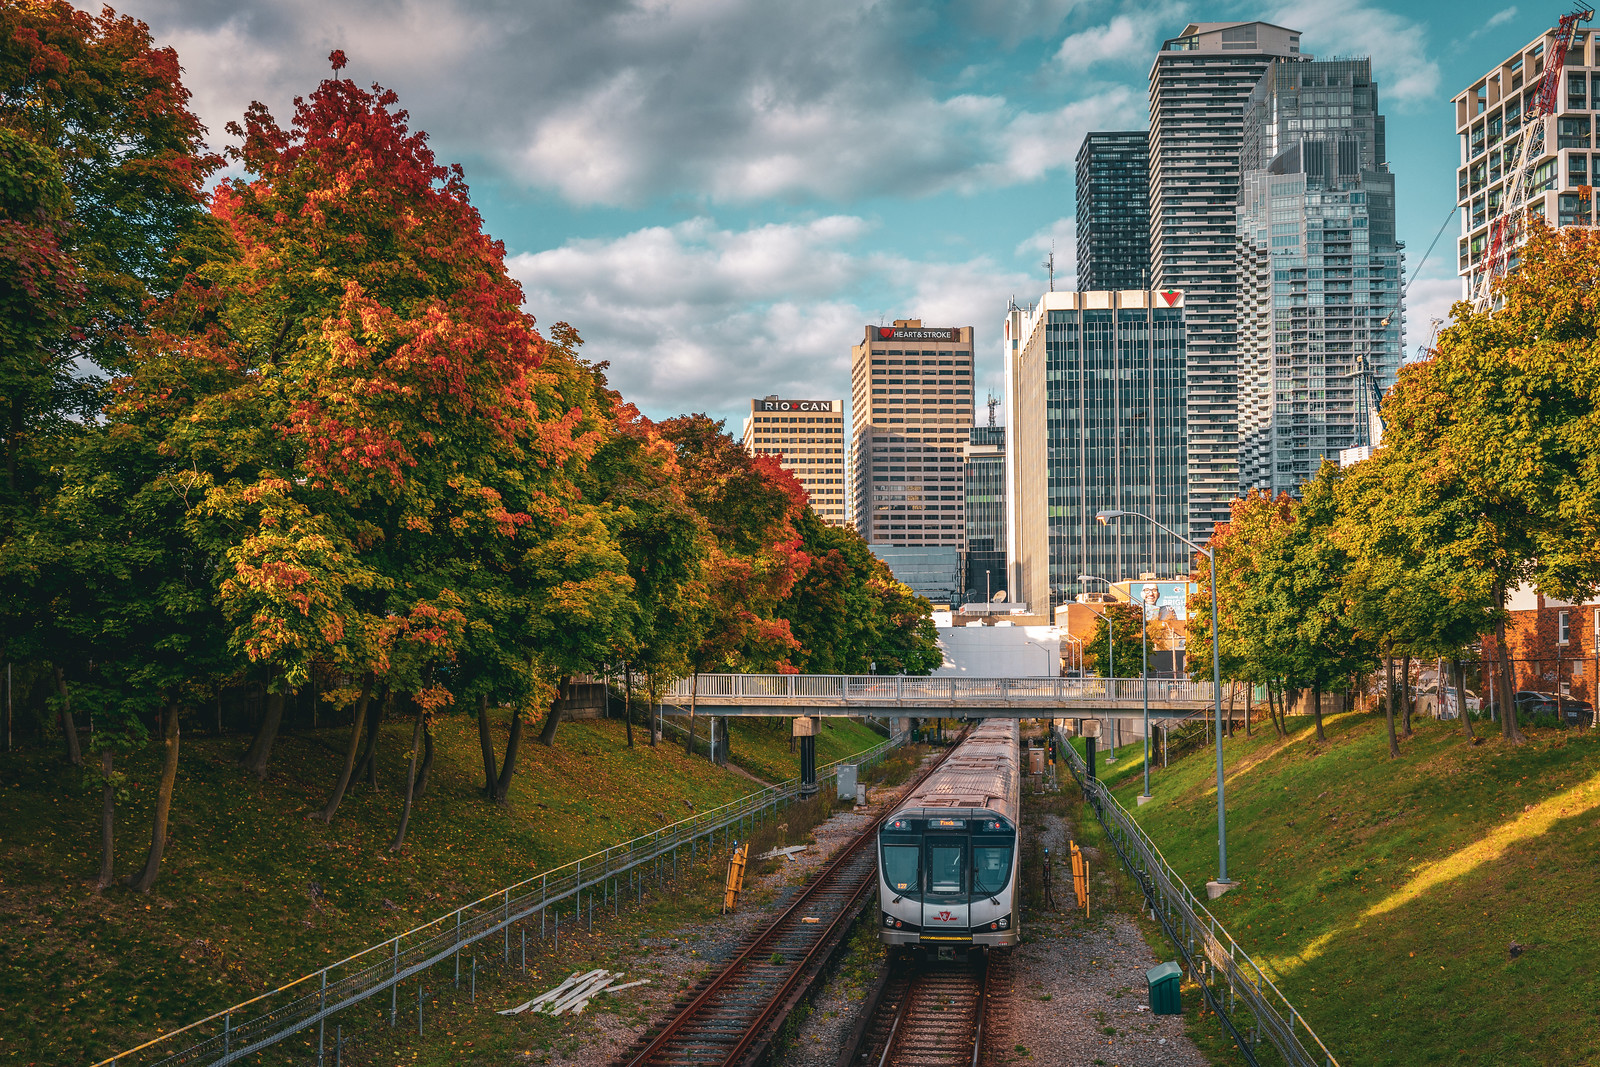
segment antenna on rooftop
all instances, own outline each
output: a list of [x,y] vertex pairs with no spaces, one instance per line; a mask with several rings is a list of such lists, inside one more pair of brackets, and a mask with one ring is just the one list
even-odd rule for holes
[[1054,247],[1052,241],[1049,255],[1042,265],[1046,268],[1049,274],[1049,291],[1054,292],[1054,286],[1053,282],[1054,272]]
[[992,392],[989,392],[986,403],[988,410],[988,426],[992,428],[996,426],[996,417],[995,413],[998,402],[999,402]]

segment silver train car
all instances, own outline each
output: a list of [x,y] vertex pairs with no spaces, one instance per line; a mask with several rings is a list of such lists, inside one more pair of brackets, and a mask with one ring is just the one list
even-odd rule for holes
[[1022,771],[1017,720],[993,719],[982,724],[878,826],[880,937],[885,944],[918,946],[926,950],[1013,946],[1019,939],[1016,907],[1017,839]]

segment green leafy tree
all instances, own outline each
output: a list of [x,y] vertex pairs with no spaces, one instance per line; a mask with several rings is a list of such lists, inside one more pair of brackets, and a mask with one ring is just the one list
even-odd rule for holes
[[1136,677],[1141,669],[1143,612],[1139,605],[1119,601],[1098,605],[1095,627],[1084,649],[1085,660],[1091,670],[1100,677]]

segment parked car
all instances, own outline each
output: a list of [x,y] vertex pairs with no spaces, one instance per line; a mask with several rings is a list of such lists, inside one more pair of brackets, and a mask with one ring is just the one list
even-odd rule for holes
[[1520,719],[1524,716],[1547,715],[1558,718],[1564,726],[1592,726],[1594,722],[1594,708],[1588,701],[1567,696],[1531,691],[1518,691],[1514,696]]
[[[1447,716],[1440,707],[1439,688],[1436,681],[1413,690],[1417,710],[1421,714],[1438,718],[1455,717],[1454,713]],[[1469,689],[1464,691],[1466,707],[1471,712],[1476,713],[1482,711],[1482,702],[1476,693]],[[1447,689],[1454,689],[1454,686],[1447,686]]]

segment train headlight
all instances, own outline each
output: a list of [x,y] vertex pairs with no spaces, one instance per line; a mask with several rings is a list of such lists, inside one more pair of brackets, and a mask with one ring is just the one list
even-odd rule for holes
[[883,919],[885,926],[894,926],[896,922],[893,916],[885,913]]
[[1009,916],[1003,916],[997,921],[1001,929],[1008,928],[1009,924]]

